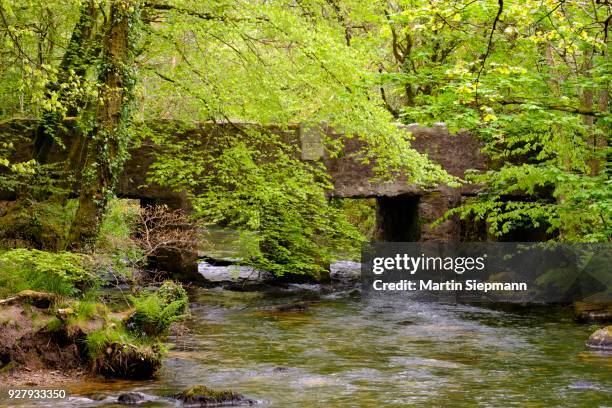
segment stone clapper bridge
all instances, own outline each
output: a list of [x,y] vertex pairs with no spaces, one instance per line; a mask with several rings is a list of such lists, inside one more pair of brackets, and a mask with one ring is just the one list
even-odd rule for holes
[[[298,145],[302,161],[323,161],[335,188],[328,193],[330,197],[356,199],[375,198],[377,203],[377,235],[379,240],[397,242],[467,240],[473,232],[475,226],[452,218],[431,229],[429,224],[441,216],[448,210],[459,205],[465,197],[475,194],[475,186],[464,184],[455,189],[444,185],[428,190],[407,182],[407,176],[400,174],[387,181],[374,181],[375,175],[371,165],[364,164],[351,154],[358,151],[361,142],[355,138],[346,140],[341,155],[330,157],[324,152],[323,139],[326,134],[333,138],[333,132],[323,126],[315,127],[293,125],[284,130],[272,126],[266,129],[281,135],[283,141]],[[411,144],[419,152],[427,155],[429,159],[441,165],[449,174],[462,178],[468,169],[485,170],[487,162],[486,158],[481,152],[482,144],[474,137],[465,131],[451,134],[443,123],[439,123],[430,128],[413,125],[397,125],[408,134],[412,134]],[[172,208],[189,208],[187,194],[175,191],[147,182],[147,173],[157,154],[161,152],[161,147],[150,140],[146,139],[132,149],[123,173],[118,182],[116,193],[119,198],[139,199],[142,204],[166,204]],[[26,161],[33,157],[34,136],[37,126],[36,120],[20,119],[0,124],[0,141],[13,140],[16,135],[21,137],[18,150],[11,158],[15,161]],[[241,127],[259,126],[252,124],[222,122],[218,123],[205,122],[189,126],[182,125],[181,131],[177,131],[171,136],[183,141],[189,138],[212,140],[218,132],[234,132]],[[48,162],[64,161],[67,156],[67,151],[54,144],[48,155]],[[10,194],[0,191],[0,199],[11,199]],[[64,127],[70,132],[71,124],[67,123]]]

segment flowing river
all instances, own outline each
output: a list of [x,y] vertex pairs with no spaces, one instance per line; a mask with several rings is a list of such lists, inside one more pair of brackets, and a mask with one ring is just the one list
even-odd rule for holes
[[[146,382],[90,381],[64,385],[70,395],[69,399],[57,402],[52,406],[117,407],[116,396],[125,391],[140,391],[150,396],[151,401],[138,405],[142,407],[173,406],[174,401],[156,398],[199,383],[218,389],[229,388],[261,402],[263,407],[325,407],[476,406],[571,406],[592,407],[612,405],[612,356],[587,350],[584,342],[595,326],[575,324],[568,309],[552,307],[508,310],[504,311],[466,305],[415,302],[401,297],[362,299],[353,292],[319,291],[317,286],[296,285],[284,290],[243,292],[200,288],[192,290],[191,318],[184,333],[169,340],[174,344],[158,380]],[[300,310],[282,310],[296,301]],[[30,400],[22,406],[36,406]],[[5,398],[0,405],[9,403]]]

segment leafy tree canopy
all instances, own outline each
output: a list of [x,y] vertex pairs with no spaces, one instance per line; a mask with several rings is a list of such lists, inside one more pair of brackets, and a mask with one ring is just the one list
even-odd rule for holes
[[564,240],[592,241],[609,240],[611,236],[612,191],[610,187],[609,144],[611,118],[609,92],[611,63],[608,53],[611,6],[609,2],[548,0],[496,1],[403,1],[388,3],[383,9],[387,24],[382,26],[380,34],[390,42],[391,54],[384,62],[381,78],[389,110],[404,121],[428,124],[442,120],[453,130],[466,129],[482,138],[494,163],[494,170],[469,178],[485,186],[479,195],[454,213],[486,220],[493,234],[501,235],[521,226],[547,226],[550,233]]
[[[202,218],[261,233],[256,262],[282,273],[291,270],[311,271],[331,256],[322,243],[356,241],[356,234],[323,196],[330,183],[318,167],[295,160],[295,146],[287,145],[276,135],[242,123],[249,122],[286,128],[297,122],[311,127],[325,124],[343,135],[340,139],[325,141],[329,154],[340,154],[345,139],[356,137],[366,142],[360,159],[374,163],[383,176],[398,170],[410,175],[410,181],[430,185],[453,182],[449,176],[411,148],[408,139],[392,122],[431,124],[443,120],[453,132],[463,128],[482,138],[493,163],[491,171],[469,177],[484,186],[479,195],[451,213],[487,221],[491,232],[500,236],[520,226],[547,226],[551,235],[566,240],[608,240],[610,236],[609,109],[610,62],[607,51],[611,6],[607,1],[526,0],[362,2],[354,0],[261,1],[117,0],[0,0],[0,119],[31,115],[42,119],[37,141],[37,159],[43,163],[46,142],[61,143],[56,134],[67,118],[81,132],[65,147],[71,151],[68,169],[83,177],[76,222],[70,234],[72,243],[86,240],[94,235],[126,156],[126,146],[147,135],[168,146],[168,155],[159,157],[150,180],[192,193],[196,210]],[[174,122],[231,122],[240,130],[223,138],[215,154],[203,157],[144,123],[161,119]],[[4,144],[0,153],[0,166],[7,164]],[[27,166],[15,171],[36,171]]]

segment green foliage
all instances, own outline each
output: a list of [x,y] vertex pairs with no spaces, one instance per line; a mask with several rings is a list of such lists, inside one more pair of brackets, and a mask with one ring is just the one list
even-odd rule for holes
[[[34,1],[25,5],[4,1],[1,31],[5,32],[11,58],[0,82],[6,86],[9,109],[5,115],[10,117],[18,105],[21,112],[53,119],[74,116],[77,126],[91,141],[81,178],[82,201],[93,200],[88,206],[81,205],[69,237],[70,241],[92,235],[126,157],[126,148],[134,135],[130,132],[133,90],[138,95],[143,119],[157,118],[226,121],[230,118],[285,127],[295,123],[315,125],[325,122],[342,134],[337,140],[323,140],[331,154],[338,154],[345,141],[358,137],[365,146],[360,154],[364,162],[373,163],[378,175],[387,176],[399,169],[410,175],[411,181],[431,185],[452,180],[440,168],[412,149],[404,133],[391,124],[391,116],[380,103],[376,83],[376,42],[368,31],[349,33],[338,6],[322,0],[318,0],[295,9],[293,2],[270,3],[263,7],[245,3],[219,5],[213,2],[171,1],[161,9],[153,3],[127,2],[102,4],[74,1],[60,3]],[[293,176],[292,184],[301,191],[284,203],[291,204],[297,196],[314,199],[307,209],[286,212],[279,202],[277,208],[252,217],[258,210],[252,207],[276,198],[282,189],[265,199],[236,202],[249,213],[246,229],[261,221],[263,255],[254,253],[255,264],[275,266],[275,272],[316,272],[329,256],[316,248],[330,241],[331,224],[342,227],[341,215],[325,203],[322,192],[327,186],[299,164],[301,175]],[[379,8],[350,2],[351,16],[362,19],[364,28],[376,21]],[[114,56],[107,44],[122,23],[127,21],[126,44],[116,43],[125,49]],[[264,168],[259,173],[278,179],[292,163],[283,152],[275,168]],[[57,25],[51,30],[29,28],[28,20],[58,16]],[[200,197],[200,206],[223,204],[222,191],[213,191]],[[102,104],[114,113],[105,119],[120,117],[116,123],[105,123],[92,107]],[[122,88],[109,93],[107,80],[113,80],[114,75],[121,78]],[[222,210],[226,222],[243,226],[245,219],[230,220],[234,215]],[[83,161],[71,157],[70,168],[78,168]],[[198,170],[189,159],[187,171],[197,174]],[[222,167],[213,178],[228,177]],[[112,95],[118,92],[122,95],[119,107]],[[257,143],[260,156],[267,148],[265,144]],[[48,128],[58,143],[52,120]],[[316,243],[312,238],[321,231],[323,239]],[[291,260],[291,255],[303,247],[303,253]],[[233,145],[232,150],[240,155],[241,146]],[[99,37],[102,41],[99,48],[95,43]],[[262,181],[260,175],[250,181]],[[220,158],[234,159],[231,154]],[[141,55],[135,64],[136,52]]]
[[[11,162],[10,159],[14,152],[16,147],[27,141],[24,137],[16,136],[13,132],[14,129],[9,128],[9,132],[4,129],[0,130],[0,169],[2,172],[0,175],[0,187],[4,190],[13,192],[14,186],[17,184],[20,177],[24,178],[36,172],[36,162],[32,160],[21,162]],[[0,125],[6,125],[0,121]]]
[[112,322],[110,311],[106,304],[100,301],[100,294],[96,289],[85,291],[78,299],[66,297],[55,302],[56,317],[46,326],[48,330],[54,332],[60,332],[65,334],[70,338],[79,338],[84,334],[88,334],[97,331],[109,325],[117,325],[117,322]]
[[96,318],[106,318],[108,311],[105,305],[95,300],[90,298],[77,301],[74,308],[76,316],[81,320],[88,320]]
[[[329,2],[317,1],[302,5],[299,12],[289,3],[282,1],[261,7],[245,4],[220,8],[208,2],[190,2],[168,12],[177,24],[147,27],[147,40],[157,44],[155,63],[143,65],[143,79],[139,89],[142,95],[166,95],[165,100],[144,98],[144,117],[170,117],[174,119],[222,122],[235,130],[233,136],[214,132],[215,142],[175,140],[173,131],[162,130],[145,133],[168,148],[154,166],[150,180],[176,190],[192,192],[196,214],[205,221],[257,233],[258,240],[246,262],[279,275],[290,273],[318,274],[323,271],[334,253],[341,249],[354,250],[363,238],[346,220],[341,211],[329,204],[324,192],[331,187],[328,178],[317,164],[306,164],[298,161],[296,148],[283,142],[282,137],[247,124],[274,125],[285,131],[299,122],[307,128],[327,127],[338,132],[335,138],[323,135],[322,143],[331,155],[339,155],[344,144],[358,138],[364,147],[358,154],[365,163],[373,163],[378,176],[385,177],[396,171],[403,171],[414,182],[429,185],[452,179],[412,148],[406,135],[390,122],[392,117],[379,102],[379,89],[375,82],[377,53],[376,42],[367,31],[353,33],[350,41],[335,6]],[[380,9],[351,2],[351,16],[365,19],[356,24],[366,26],[379,18],[370,14]],[[184,13],[186,9],[222,17],[205,21],[198,18],[196,13]],[[228,31],[224,21],[232,21],[233,29]],[[185,35],[193,40],[193,46],[184,42]],[[160,66],[157,61],[170,62]]]
[[104,354],[105,351],[108,346],[113,343],[125,344],[125,343],[129,344],[138,343],[138,340],[125,330],[123,326],[119,324],[113,324],[92,332],[87,335],[86,341],[88,354],[91,359],[94,359],[99,356]]
[[[188,300],[186,292],[180,285],[170,281],[165,281],[155,293],[144,293],[137,297],[131,297],[133,311],[128,320],[106,319],[102,328],[88,333],[86,341],[88,353],[94,370],[108,377],[143,379],[151,378],[161,365],[166,349],[160,342],[162,336],[166,334],[171,324],[185,318],[188,313]],[[79,314],[83,316],[100,308],[100,304],[85,302],[80,302],[77,308]],[[106,309],[100,312],[105,315]]]
[[[391,121],[428,125],[444,120],[451,131],[465,129],[481,137],[496,167],[478,179],[489,187],[460,211],[489,221],[492,234],[503,234],[519,225],[548,224],[565,240],[608,240],[610,227],[609,173],[603,168],[609,154],[610,114],[609,107],[610,60],[607,54],[609,2],[574,2],[527,0],[510,2],[451,0],[374,2],[314,0],[298,4],[287,0],[265,3],[170,0],[163,3],[108,2],[4,0],[1,5],[0,34],[5,46],[0,68],[0,119],[25,116],[74,120],[75,127],[94,141],[82,177],[93,189],[85,195],[101,213],[126,158],[126,146],[135,139],[132,113],[143,121],[163,119],[219,123],[277,125],[281,130],[302,122],[306,127],[324,126],[339,133],[338,138],[324,137],[323,143],[328,155],[342,154],[342,146],[358,138],[363,146],[357,157],[374,165],[378,176],[385,177],[399,171],[426,187],[454,181],[410,146],[410,141]],[[189,143],[175,145],[163,132],[137,129],[168,148],[168,156],[160,157],[151,180],[194,194],[202,218],[261,233],[261,244],[252,257],[252,263],[278,272],[317,272],[331,250],[319,248],[336,239],[328,229],[343,226],[342,216],[321,199],[328,183],[318,170],[292,160],[295,152],[283,145],[278,155],[269,155],[269,148],[279,141],[250,130],[222,143],[204,158],[177,149],[190,148]],[[13,191],[26,190],[29,185],[62,187],[57,178],[36,165],[7,162],[13,145],[0,144],[0,167],[12,167]],[[106,127],[96,115],[102,105],[111,107],[106,80],[111,72],[122,78],[121,104],[115,107],[117,122]],[[106,41],[119,21],[128,21],[124,57],[111,59]],[[101,219],[100,214],[89,214],[79,227],[85,234],[88,221]],[[527,191],[508,197],[517,179]],[[82,161],[75,157],[68,167],[78,169]],[[541,191],[542,181],[532,175],[544,176],[547,192]],[[354,230],[339,241],[355,240]],[[292,188],[275,185],[287,179]],[[226,182],[230,176],[246,182]],[[56,140],[58,131],[49,126]]]
[[114,199],[109,203],[107,211],[101,225],[96,247],[98,250],[107,251],[126,245],[126,241],[130,239],[133,229],[134,223],[137,222],[138,213],[140,208],[138,201],[119,199]]
[[376,231],[376,214],[377,208],[376,199],[369,198],[367,199],[342,199],[336,200],[333,204],[342,211],[349,223],[355,226],[363,236],[370,240],[374,240]]
[[[210,2],[191,2],[179,5],[170,4],[168,15],[175,24],[157,24],[146,28],[145,40],[156,44],[156,50],[149,50],[153,57],[144,65],[139,90],[143,97],[145,118],[166,117],[179,120],[248,123],[286,127],[292,124],[302,123],[308,127],[318,127],[323,123],[339,133],[337,140],[323,140],[331,152],[337,154],[345,142],[356,138],[364,142],[363,160],[375,164],[377,170],[388,175],[389,171],[403,169],[414,182],[433,183],[450,180],[445,173],[411,148],[406,136],[391,123],[392,116],[381,106],[379,88],[375,81],[378,71],[377,62],[380,42],[369,32],[369,25],[381,17],[372,14],[382,11],[379,6],[349,2],[349,15],[362,19],[354,24],[368,26],[362,31],[356,30],[351,34],[353,39],[347,43],[346,30],[339,16],[345,4],[336,5],[323,0],[315,0],[295,8],[292,2],[282,1],[259,7],[255,4],[237,3],[222,7]],[[198,13],[219,17],[203,20],[197,17]],[[227,21],[232,22],[232,30],[227,29]],[[185,35],[194,42],[184,42]]]
[[84,255],[65,252],[55,253],[36,250],[20,249],[6,251],[0,254],[0,290],[4,296],[26,289],[49,292],[64,296],[75,296],[82,290],[97,284],[97,278],[88,271],[89,258]]
[[140,337],[157,337],[166,334],[171,324],[182,320],[189,314],[188,307],[188,297],[181,285],[170,281],[165,281],[156,293],[144,293],[136,297],[131,297],[134,309],[127,326],[131,332]]
[[381,26],[381,37],[386,38],[388,66],[380,81],[386,92],[388,106],[407,123],[414,122],[429,125],[437,121],[446,121],[451,131],[466,129],[482,138],[496,170],[469,178],[485,186],[479,195],[469,200],[464,207],[449,213],[488,221],[491,234],[501,236],[518,227],[545,225],[563,241],[606,241],[610,239],[611,200],[609,170],[603,166],[609,156],[610,112],[609,104],[610,64],[606,31],[601,16],[610,14],[609,4],[596,3],[523,0],[505,3],[502,10],[496,2],[473,2],[465,0],[422,2],[406,0],[387,5],[386,24]]
[[[562,231],[561,240],[573,242],[606,242],[612,237],[612,190],[609,177],[606,173],[596,176],[587,176],[566,172],[554,166],[525,164],[518,166],[506,165],[498,171],[490,171],[483,174],[471,176],[467,178],[476,183],[484,183],[487,187],[480,195],[469,200],[464,206],[451,210],[446,216],[458,214],[463,218],[485,219],[494,235],[501,236],[517,228],[528,226],[538,227],[542,225],[546,226],[549,233]],[[507,200],[506,196],[521,195],[532,200],[518,201]]]
[[184,313],[188,312],[188,296],[185,290],[181,284],[168,280],[163,282],[163,283],[157,291],[157,295],[161,301],[167,303],[165,304],[170,304],[174,302],[178,302],[179,306],[178,310]]
[[[41,164],[33,160],[23,162],[16,161],[4,170],[0,164],[0,190],[17,198],[15,202],[7,203],[6,211],[0,211],[0,245],[4,247],[18,247],[22,246],[46,250],[56,251],[62,249],[76,209],[76,202],[67,198],[75,179],[71,173],[65,170],[62,163]],[[37,123],[30,120],[18,121],[4,124],[0,129],[0,158],[4,155],[22,157],[24,150],[29,152],[32,139],[36,133]]]
[[[0,173],[0,190],[14,194],[22,199],[41,201],[45,200],[52,196],[64,196],[68,194],[74,182],[74,174],[64,169],[62,163],[55,163],[41,164],[32,159],[27,161],[9,163],[10,156],[14,154],[17,147],[21,148],[31,142],[28,136],[35,134],[29,129],[21,129],[9,129],[6,136],[0,131]],[[11,146],[3,151],[2,146]],[[3,143],[3,139],[10,140]],[[4,155],[5,161],[1,160]]]
[[113,269],[119,273],[128,274],[128,265],[136,265],[142,257],[142,251],[132,237],[140,209],[139,203],[133,200],[119,199],[112,199],[109,204],[107,211],[101,224],[96,244],[96,251],[109,258]]
[[323,169],[318,164],[308,164],[294,158],[292,147],[281,143],[278,135],[244,131],[238,140],[230,135],[218,141],[223,148],[209,155],[200,155],[187,149],[178,149],[154,165],[155,171],[152,178],[157,183],[178,188],[177,182],[203,192],[192,198],[197,215],[208,222],[256,232],[257,245],[250,245],[251,252],[246,262],[255,267],[270,271],[280,276],[286,273],[315,275],[322,272],[335,251],[354,249],[363,239],[355,228],[347,222],[340,211],[329,203],[324,191],[331,186]]

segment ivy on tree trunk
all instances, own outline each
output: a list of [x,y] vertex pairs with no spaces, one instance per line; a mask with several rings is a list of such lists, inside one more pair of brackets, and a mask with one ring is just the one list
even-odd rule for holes
[[78,112],[86,103],[84,95],[74,101],[68,101],[67,94],[71,88],[71,81],[85,79],[90,66],[98,48],[95,44],[94,37],[96,33],[96,22],[98,11],[96,3],[92,0],[88,0],[81,5],[78,20],[74,27],[67,49],[63,56],[59,69],[59,76],[57,81],[51,82],[47,85],[47,97],[51,98],[56,94],[57,100],[65,106],[65,112],[60,111],[56,108],[47,109],[43,111],[41,123],[38,127],[34,143],[34,159],[40,163],[48,162],[48,156],[57,136],[57,131],[60,126],[64,116],[76,116]]

